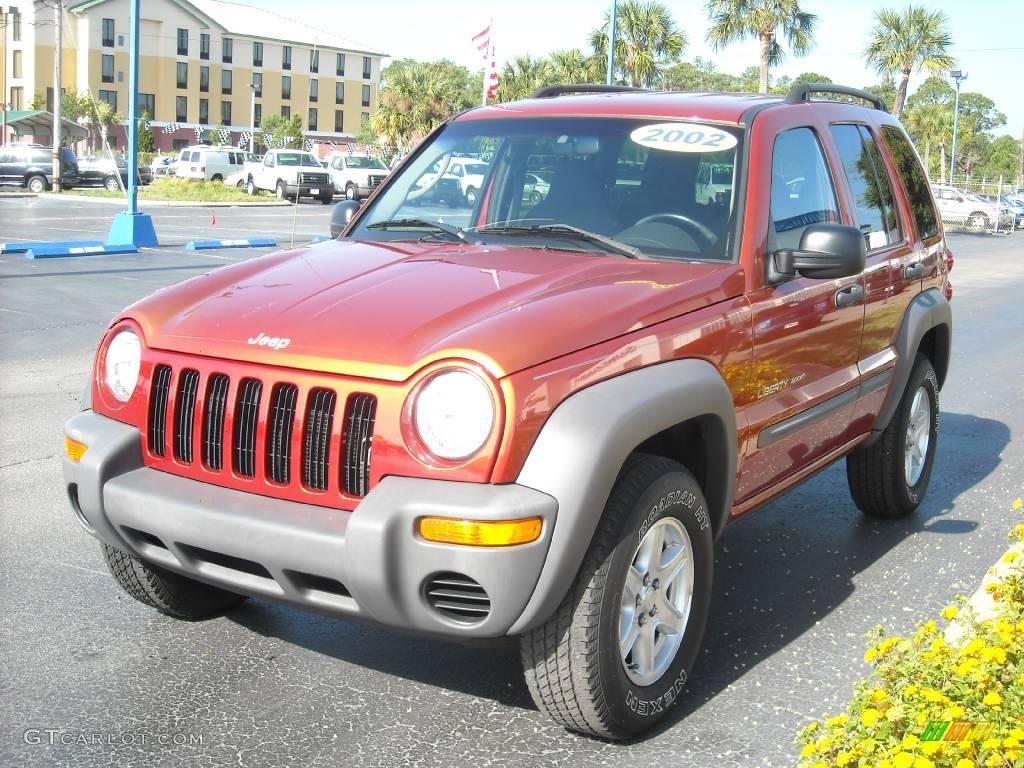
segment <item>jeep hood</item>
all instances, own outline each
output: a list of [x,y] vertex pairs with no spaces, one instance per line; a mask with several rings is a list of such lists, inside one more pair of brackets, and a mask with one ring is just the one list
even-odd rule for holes
[[[452,244],[337,240],[273,254],[222,268],[157,292],[124,312],[140,324],[149,347],[189,354],[400,381],[433,360],[456,358],[474,360],[499,377],[740,294],[744,279],[739,265],[638,261],[612,256],[530,248]],[[259,344],[260,335],[280,341],[275,345]]]

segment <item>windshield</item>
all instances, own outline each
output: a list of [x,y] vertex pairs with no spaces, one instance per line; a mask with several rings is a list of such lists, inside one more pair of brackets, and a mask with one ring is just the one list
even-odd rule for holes
[[347,167],[355,169],[387,170],[387,168],[380,159],[373,157],[368,157],[352,156],[347,159]]
[[283,166],[293,166],[314,167],[321,168],[320,162],[311,154],[298,152],[290,152],[288,153],[279,153],[277,156],[277,164]]
[[[432,223],[461,231],[463,242],[496,243],[608,253],[637,253],[640,258],[729,259],[730,222],[735,206],[736,154],[741,132],[736,128],[677,121],[608,117],[547,117],[537,118],[469,120],[452,123],[402,169],[359,220],[350,237],[369,240],[420,240],[439,236]],[[465,165],[466,175],[483,177],[470,179],[449,173],[449,167],[468,155],[480,160]]]

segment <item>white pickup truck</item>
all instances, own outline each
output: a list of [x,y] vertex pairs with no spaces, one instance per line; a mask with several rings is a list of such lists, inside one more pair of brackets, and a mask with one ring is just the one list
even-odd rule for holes
[[376,187],[380,185],[389,172],[388,167],[378,158],[363,154],[351,154],[336,152],[328,156],[328,168],[335,192],[343,195],[350,200],[367,198]]
[[334,193],[333,186],[328,173],[312,153],[299,150],[275,149],[267,152],[261,164],[254,165],[247,178],[246,187],[248,194],[253,196],[262,190],[274,191],[278,198],[297,200],[302,197],[311,197],[319,199],[324,205],[332,203]]

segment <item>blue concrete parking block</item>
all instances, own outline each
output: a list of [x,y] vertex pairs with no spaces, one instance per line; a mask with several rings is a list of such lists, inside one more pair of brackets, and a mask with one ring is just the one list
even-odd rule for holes
[[73,243],[35,243],[25,254],[25,259],[36,259],[96,255],[126,254],[138,252],[138,248],[132,244],[120,244],[116,245],[102,244],[91,245],[71,242]]
[[189,241],[185,246],[187,250],[201,250],[227,248],[268,247],[274,247],[277,245],[276,240],[269,238],[254,238],[250,239],[206,240]]
[[102,241],[73,241],[69,242],[47,243],[49,242],[20,242],[0,243],[0,255],[19,253],[25,253],[31,250],[39,248],[54,246],[94,247],[103,245]]

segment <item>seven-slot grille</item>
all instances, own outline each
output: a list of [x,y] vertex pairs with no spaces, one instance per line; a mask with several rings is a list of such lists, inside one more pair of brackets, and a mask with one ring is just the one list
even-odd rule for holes
[[317,173],[303,172],[299,174],[300,185],[322,185],[326,186],[328,183],[328,178],[326,174],[322,173]]
[[[168,441],[177,464],[197,464],[214,473],[225,472],[225,451],[230,451],[229,463],[234,475],[287,486],[299,479],[305,489],[324,492],[334,488],[350,496],[363,497],[369,490],[370,460],[377,403],[375,395],[351,392],[345,401],[340,441],[335,429],[338,394],[333,388],[315,387],[304,393],[296,383],[278,382],[265,387],[261,379],[246,375],[234,382],[222,372],[205,374],[189,367],[176,371],[163,363],[154,368],[149,400],[148,447],[152,456],[168,458]],[[293,471],[293,447],[299,447],[300,471]],[[170,432],[167,425],[169,409],[173,412]]]
[[370,188],[375,188],[381,184],[385,177],[382,175],[369,175],[368,179]]

